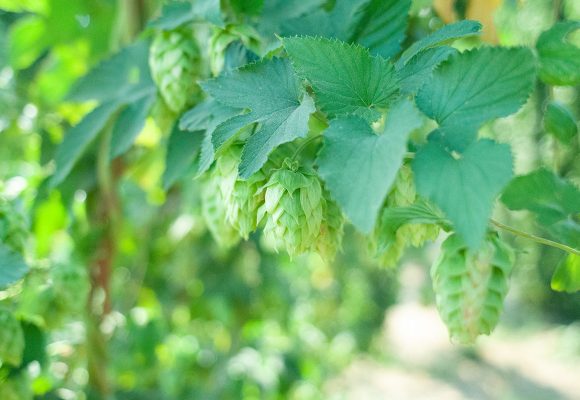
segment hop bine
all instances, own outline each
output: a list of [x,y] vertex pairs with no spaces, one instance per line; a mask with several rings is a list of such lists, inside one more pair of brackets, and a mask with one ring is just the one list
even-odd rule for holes
[[496,234],[490,234],[483,246],[477,251],[470,250],[457,235],[453,234],[442,244],[442,252],[439,258],[432,267],[431,272],[438,310],[448,329],[452,340],[464,344],[472,344],[480,334],[490,334],[497,324],[503,307],[503,302],[508,290],[508,282],[514,260],[514,255],[512,249],[502,242]]
[[178,113],[184,110],[195,98],[199,92],[199,88],[196,82],[199,77],[201,56],[199,48],[195,40],[191,28],[181,27],[174,30],[157,32],[150,49],[149,62],[153,78],[165,103],[173,112]]

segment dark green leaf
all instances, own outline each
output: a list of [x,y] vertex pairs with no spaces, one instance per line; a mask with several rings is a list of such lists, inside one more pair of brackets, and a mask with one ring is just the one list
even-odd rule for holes
[[320,106],[331,118],[352,113],[359,115],[370,121],[376,120],[380,115],[377,110],[383,110],[387,108],[397,94],[398,90],[397,80],[392,64],[382,58],[371,56],[366,48],[356,45],[350,45],[336,40],[307,37],[296,37],[283,39],[284,45],[298,73],[310,82],[315,92],[317,102]]
[[492,119],[507,116],[515,112],[525,103],[535,84],[535,61],[531,52],[524,48],[485,48],[485,47],[453,55],[436,69],[432,77],[418,92],[416,101],[418,106],[425,114],[439,123],[441,137],[454,149],[461,150],[476,138],[478,128],[484,123]]
[[551,285],[552,289],[558,291],[571,293],[580,291],[580,256],[569,254],[558,266],[552,278]]
[[403,53],[396,65],[400,68],[411,60],[415,56],[421,52],[437,46],[439,46],[464,37],[471,36],[479,34],[482,28],[482,24],[476,21],[464,20],[453,24],[447,25],[431,34],[414,43]]
[[111,102],[100,105],[84,117],[78,124],[67,131],[62,141],[57,150],[55,158],[56,168],[50,182],[51,187],[55,187],[59,184],[66,178],[77,161],[84,152],[88,146],[105,126],[114,112],[120,107],[116,102]]
[[528,210],[534,212],[537,216],[540,223],[544,225],[551,225],[558,222],[580,213],[580,190],[571,183],[566,181],[547,170],[541,169],[524,176],[519,176],[512,180],[512,181],[505,190],[501,198],[503,203],[512,210]]
[[577,126],[573,116],[569,110],[564,106],[555,102],[550,102],[547,107],[544,117],[544,127],[547,132],[555,136],[560,141],[566,144],[570,144],[577,133]]
[[195,159],[201,149],[201,145],[203,138],[203,131],[184,131],[176,126],[173,129],[168,141],[165,168],[162,180],[164,188],[168,188],[181,178],[191,169]]
[[545,32],[540,36],[536,45],[538,52],[540,63],[539,77],[545,82],[549,84],[556,85],[575,86],[580,84],[580,49],[573,44],[566,41],[566,37],[572,32],[580,28],[580,21],[568,21],[556,23],[552,28]]
[[421,118],[419,113],[407,99],[395,104],[390,110],[383,132],[378,135],[374,133],[366,120],[356,116],[342,117],[332,121],[324,136],[324,145],[318,158],[319,172],[332,196],[339,204],[352,223],[360,230],[367,233],[373,229],[378,213],[402,163],[406,148],[408,135],[421,125]]
[[471,143],[462,155],[450,152],[438,143],[431,142],[420,149],[415,158],[413,165],[418,193],[434,202],[445,214],[453,224],[457,232],[464,240],[469,247],[475,249],[479,247],[485,235],[495,198],[509,181],[512,175],[512,160],[509,146],[502,144],[498,144],[490,140],[482,140]]
[[120,114],[114,125],[111,138],[110,149],[110,158],[112,159],[126,152],[131,146],[137,136],[143,128],[150,109],[155,100],[155,95],[147,95],[133,103],[128,105]]
[[244,148],[239,169],[240,177],[247,178],[262,167],[271,151],[280,145],[306,135],[308,131],[308,122],[310,114],[315,111],[313,101],[304,91],[288,60],[275,58],[271,60],[249,65],[224,76],[204,82],[201,86],[217,101],[229,107],[250,109],[249,113],[236,116],[218,125],[212,135],[212,142],[216,152],[243,127],[253,123],[260,123],[259,129],[249,138]]
[[4,288],[23,278],[26,273],[28,272],[29,268],[22,256],[3,243],[0,243],[0,289]]
[[457,49],[447,46],[440,47],[429,49],[421,53],[414,57],[398,71],[399,83],[402,92],[406,94],[414,94],[432,77],[434,69],[441,63],[449,58],[453,54],[457,54]]

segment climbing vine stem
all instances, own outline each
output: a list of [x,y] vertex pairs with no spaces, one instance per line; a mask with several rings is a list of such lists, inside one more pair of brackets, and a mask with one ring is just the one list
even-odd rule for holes
[[580,256],[580,251],[576,249],[558,242],[547,239],[528,233],[506,225],[502,223],[492,219],[491,223],[498,228],[504,230],[513,234],[514,235],[528,239],[544,245],[550,246],[567,252],[575,255]]

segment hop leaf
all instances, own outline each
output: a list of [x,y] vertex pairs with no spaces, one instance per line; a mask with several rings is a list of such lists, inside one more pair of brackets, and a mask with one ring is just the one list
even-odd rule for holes
[[149,62],[154,80],[164,101],[171,110],[178,113],[190,104],[191,100],[200,90],[196,82],[199,76],[200,65],[200,50],[193,37],[192,31],[187,28],[179,28],[171,31],[161,31],[156,34],[150,49]]
[[321,231],[324,203],[320,181],[314,174],[299,170],[291,169],[287,166],[274,172],[263,189],[264,191],[265,201],[258,213],[259,220],[265,219],[264,235],[275,243],[276,247],[284,247],[291,257],[315,249],[317,241]]
[[25,343],[24,340],[24,336],[20,322],[16,318],[9,310],[4,309],[0,309],[0,362],[18,366],[20,365],[22,361],[22,355]]
[[496,236],[490,236],[478,251],[471,251],[457,235],[453,234],[442,244],[442,253],[431,269],[431,275],[438,309],[442,318],[448,327],[451,339],[462,344],[472,344],[480,334],[490,334],[497,324],[503,307],[503,302],[508,290],[508,281],[514,260],[513,251]]

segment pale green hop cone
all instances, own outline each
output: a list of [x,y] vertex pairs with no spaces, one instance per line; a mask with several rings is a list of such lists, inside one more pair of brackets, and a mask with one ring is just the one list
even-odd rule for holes
[[223,248],[228,248],[232,247],[238,243],[241,238],[235,228],[227,221],[227,205],[220,189],[220,180],[212,176],[205,178],[202,184],[201,196],[202,214],[207,227],[214,240]]
[[274,243],[277,248],[284,247],[291,257],[316,249],[316,243],[320,234],[323,215],[324,201],[322,195],[322,189],[319,179],[313,174],[308,172],[283,168],[274,172],[263,189],[265,194],[265,201],[259,211],[259,220],[265,219],[264,235]]
[[166,105],[175,113],[179,113],[192,103],[195,97],[200,91],[197,81],[199,79],[201,58],[199,48],[193,36],[192,29],[181,27],[174,30],[157,32],[150,48],[149,62],[153,78]]
[[513,250],[495,235],[490,235],[480,250],[476,251],[469,250],[458,235],[453,234],[442,244],[442,252],[439,258],[432,267],[431,274],[438,310],[449,331],[452,341],[464,344],[474,343],[475,339],[482,334],[489,335],[498,323],[503,307],[503,302],[508,290],[509,278],[514,261]]
[[337,252],[341,250],[344,231],[344,224],[345,220],[341,210],[337,204],[330,199],[329,195],[325,192],[324,212],[321,224],[320,234],[316,243],[316,250],[325,261],[333,261]]

